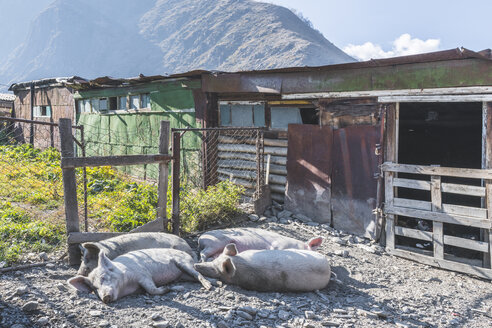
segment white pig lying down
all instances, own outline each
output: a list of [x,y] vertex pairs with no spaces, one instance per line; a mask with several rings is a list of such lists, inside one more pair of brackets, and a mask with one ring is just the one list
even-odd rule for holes
[[198,240],[201,260],[205,261],[210,258],[214,258],[220,255],[227,244],[232,243],[236,245],[238,252],[242,252],[246,250],[279,249],[288,249],[315,250],[322,244],[323,237],[319,236],[312,238],[308,242],[304,242],[273,232],[255,228],[234,228],[230,229],[213,230],[201,235]]
[[182,251],[171,249],[154,248],[134,251],[129,252],[116,258],[112,261],[106,256],[104,252],[100,252],[98,258],[98,265],[87,277],[80,275],[72,278],[67,281],[71,286],[80,291],[87,292],[94,291],[102,301],[106,303],[115,301],[127,295],[132,294],[143,288],[147,293],[155,295],[164,294],[170,290],[166,287],[162,286],[177,280],[198,281],[207,289],[211,289],[211,283],[192,267],[195,261],[190,255]]
[[229,284],[237,285],[245,289],[260,291],[293,292],[314,291],[326,287],[330,281],[331,269],[328,259],[320,253],[304,250],[289,249],[285,250],[249,250],[239,253],[235,244],[228,244],[224,249],[221,255],[211,262],[196,263],[194,266],[197,271],[208,277],[217,278],[223,282]]
[[128,252],[136,250],[152,248],[170,248],[180,250],[186,252],[196,260],[195,254],[185,240],[175,235],[167,233],[132,233],[111,238],[98,242],[91,242],[85,243],[81,246],[82,256],[82,262],[78,272],[79,275],[87,276],[97,266],[98,260],[98,256],[102,250],[109,259],[113,259]]

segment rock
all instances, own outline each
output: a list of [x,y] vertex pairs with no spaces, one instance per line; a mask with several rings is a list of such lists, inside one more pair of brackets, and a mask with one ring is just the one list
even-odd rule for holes
[[22,310],[28,312],[34,311],[37,310],[39,303],[36,301],[29,301],[22,306]]
[[20,286],[22,287],[18,287],[15,292],[14,295],[16,295],[20,296],[26,294],[29,290],[27,286]]
[[287,210],[284,210],[277,214],[278,219],[279,218],[287,218],[291,216],[292,214],[293,213]]
[[339,237],[336,237],[332,239],[333,241],[334,242],[341,245],[345,245],[347,244],[347,240],[345,240]]
[[290,220],[284,218],[280,218],[279,221],[279,223],[284,224],[288,224]]
[[66,288],[64,284],[62,283],[58,283],[56,286],[59,291],[66,291]]
[[364,310],[362,309],[358,309],[357,312],[358,315],[361,315],[369,318],[376,319],[378,318],[378,315],[369,311]]
[[9,327],[11,328],[24,328],[26,327],[22,324],[13,324],[13,325]]
[[233,310],[229,310],[225,316],[224,317],[225,320],[231,320],[233,317]]
[[342,314],[347,314],[348,312],[347,310],[343,309],[333,309],[334,314],[335,313]]
[[165,328],[169,327],[169,322],[167,321],[157,321],[152,323],[152,327],[157,328]]
[[395,323],[397,327],[408,328],[409,328],[409,325],[403,322],[396,320],[395,319]]
[[161,315],[162,314],[157,313],[153,313],[155,314],[152,314],[151,319],[154,321],[162,320],[163,319]]
[[239,307],[238,310],[241,311],[248,313],[251,315],[255,315],[258,311],[258,310],[250,306],[241,306],[243,307]]
[[41,325],[42,326],[43,326],[49,323],[49,317],[45,316],[42,317],[41,317],[37,320],[37,324]]
[[293,215],[293,217],[305,223],[313,221],[312,220],[312,219],[302,214],[297,214]]
[[217,328],[229,328],[229,327],[225,321],[221,321],[217,323]]
[[277,217],[273,216],[268,218],[267,217],[267,222],[277,222]]
[[43,261],[47,261],[49,260],[48,256],[46,252],[42,252],[39,254],[39,258]]
[[371,312],[375,314],[380,318],[385,319],[389,317],[389,313],[382,310],[372,310]]
[[315,227],[319,226],[319,223],[315,222],[307,222],[306,225]]
[[305,315],[306,319],[314,319],[316,316],[314,312],[312,311],[305,311]]
[[93,317],[98,317],[102,316],[103,312],[102,314],[102,311],[98,310],[91,310],[90,312],[89,310],[89,315]]
[[290,315],[290,313],[286,311],[282,310],[279,310],[278,314],[278,318],[285,321],[289,319]]
[[106,320],[103,320],[98,323],[98,327],[107,327],[111,324]]
[[48,263],[47,265],[46,263],[46,268],[50,269],[54,269],[55,268],[55,264],[53,263]]
[[0,268],[3,268],[7,266],[7,263],[4,261],[0,261]]
[[250,214],[248,217],[250,221],[255,222],[259,220],[259,216],[255,214]]
[[343,257],[348,257],[349,253],[348,250],[344,249],[345,250],[339,250],[335,251],[335,255],[337,255]]
[[244,319],[248,320],[252,320],[253,318],[254,317],[250,314],[246,312],[239,310],[237,310],[236,313],[238,316]]
[[263,214],[263,216],[267,216],[266,217],[274,215],[273,214],[273,213],[271,209],[267,209]]
[[335,321],[323,321],[321,324],[326,327],[336,327],[340,326],[340,323]]
[[257,312],[257,316],[261,318],[265,318],[269,317],[270,313],[270,311],[266,309],[261,309]]

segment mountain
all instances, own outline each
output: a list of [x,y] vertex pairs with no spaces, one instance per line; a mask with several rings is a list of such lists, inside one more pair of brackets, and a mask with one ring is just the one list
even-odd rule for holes
[[355,61],[331,43],[320,33],[288,9],[276,5],[247,0],[84,0],[56,0],[36,16],[31,23],[25,41],[12,51],[6,60],[0,63],[0,83],[7,84],[13,82],[50,77],[75,75],[91,78],[107,75],[118,77],[135,76],[139,74],[169,74],[198,69],[234,71],[238,70],[261,69],[291,66],[314,66]]

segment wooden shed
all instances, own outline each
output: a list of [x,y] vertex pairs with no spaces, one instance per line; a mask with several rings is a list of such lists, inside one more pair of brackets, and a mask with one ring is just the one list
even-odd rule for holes
[[337,229],[374,239],[385,238],[389,250],[396,254],[440,266],[492,277],[490,266],[491,201],[492,155],[492,59],[489,50],[475,52],[462,48],[425,54],[319,67],[303,67],[244,72],[203,74],[202,89],[206,95],[208,126],[261,126],[267,129],[265,147],[271,144],[272,165],[285,165],[285,174],[277,167],[278,175],[286,178],[269,181],[276,200],[284,202],[286,208],[296,213],[303,214],[318,222],[331,224]]

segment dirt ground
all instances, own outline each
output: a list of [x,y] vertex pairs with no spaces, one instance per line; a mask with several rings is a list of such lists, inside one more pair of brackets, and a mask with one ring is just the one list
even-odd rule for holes
[[[163,296],[134,295],[106,305],[93,294],[82,294],[71,290],[65,281],[76,274],[76,269],[60,263],[0,275],[0,327],[20,328],[25,327],[217,327],[413,327],[492,327],[492,283],[470,276],[434,268],[387,255],[381,247],[362,238],[342,234],[326,226],[322,226],[309,222],[305,224],[288,217],[278,220],[274,217],[241,223],[245,226],[253,226],[274,231],[303,240],[319,235],[326,237],[320,251],[328,256],[338,279],[331,282],[328,287],[318,293],[260,293],[226,285],[207,291],[198,283],[177,282],[173,285],[173,291]],[[189,242],[196,245],[196,237]]]

